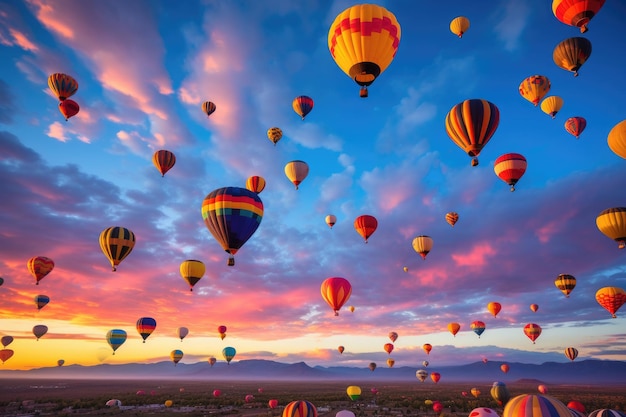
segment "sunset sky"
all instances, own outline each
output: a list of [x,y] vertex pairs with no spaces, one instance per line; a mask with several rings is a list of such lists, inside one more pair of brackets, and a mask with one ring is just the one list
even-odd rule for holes
[[[14,355],[0,369],[24,369],[73,364],[86,365],[165,361],[174,348],[184,351],[183,363],[206,361],[211,355],[223,362],[222,349],[230,345],[238,351],[234,360],[263,359],[327,366],[344,365],[361,367],[393,357],[396,366],[447,365],[489,360],[532,363],[568,361],[562,350],[576,346],[580,358],[626,360],[626,310],[615,319],[595,301],[596,290],[606,286],[626,287],[626,253],[596,228],[595,219],[606,208],[626,206],[626,161],[609,150],[606,137],[613,126],[626,118],[625,2],[608,1],[584,33],[555,19],[549,1],[377,1],[397,16],[403,32],[394,61],[369,88],[369,98],[359,98],[359,88],[337,65],[328,51],[328,30],[336,15],[355,3],[347,1],[104,1],[0,0],[0,277],[0,336],[12,335]],[[251,174],[265,177],[264,215],[258,230],[236,255],[236,266],[226,266],[227,256],[202,221],[201,202],[214,189],[229,186],[243,187]],[[488,100],[500,109],[500,125],[475,166],[447,135],[443,120],[454,105],[472,97]],[[520,82],[535,73],[549,77],[552,87],[548,94],[562,97],[565,105],[553,120],[518,93]],[[124,226],[136,234],[136,247],[114,273],[98,243],[100,232],[110,226]],[[593,52],[576,77],[554,64],[551,51],[564,39],[580,35],[592,41]],[[81,111],[66,123],[47,84],[48,75],[58,72],[72,75],[80,85],[74,97]],[[493,173],[495,159],[508,152],[523,153],[529,166],[514,192]],[[337,275],[352,283],[352,297],[336,317],[320,295],[321,282]],[[203,260],[208,271],[191,292],[178,270],[185,259]],[[32,256],[54,259],[55,269],[37,285],[25,266]],[[311,171],[297,191],[283,172],[286,162],[306,160]],[[376,216],[379,226],[366,245],[352,224],[361,213]],[[153,153],[161,148],[175,152],[177,163],[163,178],[151,162]],[[292,100],[301,94],[314,98],[314,108],[304,121],[292,109]],[[129,339],[112,355],[104,336],[110,329],[126,329]],[[575,275],[578,283],[568,299],[554,286],[554,279],[561,273]],[[431,235],[435,246],[424,261],[411,247],[413,237]],[[158,325],[144,345],[134,326],[139,317],[153,317]],[[584,116],[588,125],[578,140],[563,129],[566,118]],[[450,20],[462,14],[470,19],[471,27],[461,39],[449,31]],[[522,332],[527,322],[541,325],[543,332],[534,345]],[[284,137],[274,147],[265,134],[270,127],[281,127]],[[382,350],[391,330],[400,334],[391,355]],[[33,300],[38,293],[50,296],[51,302],[38,312]],[[487,323],[480,338],[469,328],[475,319]],[[49,332],[37,342],[31,328],[47,324]],[[492,300],[503,305],[495,319],[485,307]],[[452,228],[444,219],[449,211],[459,212],[459,222]],[[200,108],[206,99],[218,108],[209,118]],[[454,338],[445,327],[450,322],[460,322],[461,330]],[[180,325],[190,328],[183,342],[175,334]],[[323,218],[335,214],[338,223],[330,230]],[[221,341],[216,328],[227,325],[227,337]],[[429,356],[421,349],[424,342],[434,345]]]

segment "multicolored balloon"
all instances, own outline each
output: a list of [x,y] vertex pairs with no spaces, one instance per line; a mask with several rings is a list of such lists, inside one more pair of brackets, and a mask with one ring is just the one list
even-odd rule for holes
[[214,113],[216,110],[216,106],[213,102],[209,101],[205,101],[202,105],[202,110],[207,116],[207,117]]
[[414,238],[412,242],[412,247],[425,261],[426,257],[432,249],[434,241],[430,236],[421,235]]
[[519,92],[521,96],[532,103],[537,106],[543,97],[547,94],[551,87],[550,80],[546,76],[540,75],[535,75],[528,77],[521,82],[519,86]]
[[222,341],[226,336],[227,326],[223,325],[219,325],[217,329],[221,339]]
[[617,318],[616,313],[623,304],[626,303],[626,292],[622,288],[616,287],[603,287],[597,291],[595,296],[597,302],[611,314],[612,318]]
[[325,217],[325,221],[328,226],[332,229],[333,227],[336,223],[337,219],[335,215],[330,214]]
[[354,227],[358,234],[364,238],[365,243],[368,243],[369,238],[376,230],[378,226],[378,221],[374,216],[368,215],[360,215],[355,219],[354,223]]
[[61,101],[63,101],[72,96],[76,92],[78,88],[78,84],[76,80],[71,76],[66,74],[60,73],[52,73],[48,78],[48,85],[53,94]]
[[331,277],[323,281],[320,288],[322,297],[324,299],[334,312],[335,316],[339,316],[339,311],[351,295],[352,289],[350,282],[346,279],[341,277]]
[[162,175],[162,177],[174,166],[176,162],[176,158],[173,152],[166,150],[158,150],[153,154],[152,161],[154,165],[157,169]]
[[136,241],[134,233],[130,230],[124,227],[114,226],[115,227],[110,227],[102,231],[99,238],[99,243],[102,251],[110,262],[112,267],[112,271],[116,271],[117,266],[130,254],[134,247]]
[[246,189],[247,189],[258,194],[262,192],[266,186],[266,182],[264,178],[260,176],[250,176],[246,181]]
[[293,401],[286,405],[283,410],[282,417],[317,417],[318,415],[316,407],[311,403],[307,401],[303,400]]
[[361,388],[358,386],[348,386],[346,391],[349,398],[354,401],[355,400],[359,398],[362,392]]
[[170,357],[175,366],[176,366],[179,361],[183,358],[184,354],[182,350],[177,349],[170,351]]
[[153,333],[156,328],[156,320],[151,317],[142,317],[137,320],[136,327],[138,332],[142,338],[144,343],[149,336]]
[[38,310],[40,310],[49,303],[50,299],[51,298],[46,295],[35,295],[34,300],[35,304]]
[[588,30],[587,26],[590,20],[597,14],[604,4],[606,0],[553,0],[552,5],[552,10],[555,17],[564,24],[580,28],[580,32],[584,33]]
[[591,42],[587,39],[582,37],[573,37],[564,40],[556,46],[553,52],[553,59],[556,65],[565,70],[572,72],[574,76],[578,76],[578,72],[581,67],[587,60],[591,54],[592,50]]
[[471,328],[478,336],[480,339],[481,334],[485,331],[486,327],[485,323],[481,321],[473,321],[470,326]]
[[314,101],[310,97],[302,95],[295,98],[292,103],[293,110],[299,115],[301,116],[302,120],[304,120],[306,116],[310,113],[314,106]]
[[523,155],[516,153],[507,153],[497,158],[494,164],[494,172],[499,178],[509,185],[512,192],[515,191],[515,186],[524,174],[527,167],[527,160]]
[[108,331],[106,335],[106,339],[108,343],[111,347],[113,351],[114,356],[116,351],[122,344],[124,344],[127,339],[127,334],[125,330],[119,329],[113,329]]
[[578,354],[579,353],[577,349],[573,347],[567,347],[569,348],[565,348],[564,353],[566,357],[572,361],[573,361],[577,358]]
[[565,122],[564,127],[567,132],[574,136],[577,140],[584,130],[586,126],[586,119],[582,117],[578,116],[568,118]]
[[490,393],[493,399],[497,402],[500,407],[504,406],[508,402],[510,398],[510,394],[506,385],[502,382],[494,382],[490,390]]
[[49,274],[53,269],[55,265],[52,259],[42,256],[36,256],[28,260],[27,265],[28,271],[35,277],[36,281],[36,285],[39,285],[39,281]]
[[561,402],[557,399],[549,396],[523,394],[515,397],[509,400],[504,408],[502,417],[572,417],[568,408]]
[[236,353],[236,349],[232,347],[225,347],[222,351],[222,355],[229,365],[230,363],[230,361],[235,357]]
[[555,280],[554,285],[568,298],[571,293],[576,285],[576,278],[569,274],[560,274]]
[[448,212],[445,217],[447,223],[453,226],[455,225],[459,218],[459,217],[458,213],[454,212]]
[[531,340],[534,345],[536,340],[542,333],[542,328],[537,324],[533,323],[529,323],[525,325],[523,330],[525,335]]

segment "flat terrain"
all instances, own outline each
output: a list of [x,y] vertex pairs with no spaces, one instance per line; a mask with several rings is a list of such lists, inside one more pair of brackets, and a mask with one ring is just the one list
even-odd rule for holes
[[[472,409],[479,407],[493,408],[501,416],[502,408],[490,397],[491,384],[439,384],[414,382],[386,383],[373,386],[372,382],[354,381],[321,383],[256,381],[228,382],[175,380],[165,381],[143,380],[106,380],[0,379],[0,416],[55,415],[122,415],[255,416],[281,416],[283,406],[294,400],[308,400],[316,406],[320,417],[333,416],[340,410],[347,409],[359,416],[437,416],[426,400],[437,400],[444,405],[443,416],[467,416]],[[622,386],[548,385],[548,393],[566,404],[573,399],[586,405],[587,412],[600,408],[626,409],[626,387]],[[522,394],[538,394],[537,385],[532,382],[506,384],[512,397]],[[346,388],[350,385],[361,386],[362,396],[353,402],[347,397]],[[123,407],[108,407],[104,404],[111,399],[120,399]],[[277,399],[280,405],[274,409],[268,408],[269,399]],[[469,393],[473,387],[481,391],[478,398]],[[246,395],[254,395],[254,400],[245,402]],[[172,407],[164,407],[167,400],[173,401]],[[213,395],[214,390],[221,390],[219,398]],[[375,386],[378,394],[371,392]]]

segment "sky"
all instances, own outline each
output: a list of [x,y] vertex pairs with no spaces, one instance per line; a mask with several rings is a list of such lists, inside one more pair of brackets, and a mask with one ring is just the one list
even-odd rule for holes
[[[164,362],[175,348],[184,351],[183,363],[202,362],[231,345],[238,351],[234,360],[261,359],[313,365],[363,367],[393,357],[396,366],[449,365],[487,360],[530,363],[567,362],[563,349],[577,347],[579,359],[626,360],[626,311],[614,318],[595,301],[595,291],[606,286],[626,287],[626,253],[596,228],[595,219],[602,210],[626,205],[626,162],[609,149],[606,137],[613,126],[626,118],[623,105],[626,38],[622,35],[626,4],[608,1],[583,34],[557,20],[545,0],[498,2],[416,2],[409,0],[378,2],[398,17],[402,37],[394,60],[369,88],[369,98],[359,98],[359,88],[337,65],[328,51],[328,31],[336,15],[356,3],[345,1],[189,1],[178,4],[166,0],[125,2],[28,0],[0,2],[0,225],[0,336],[13,335],[13,354],[0,371],[55,366],[60,358],[68,365]],[[268,184],[259,195],[265,210],[258,229],[236,255],[236,266],[226,266],[227,255],[203,223],[200,207],[206,194],[225,186],[243,187],[248,176],[261,175]],[[488,100],[500,109],[500,124],[473,168],[466,154],[445,134],[444,117],[454,105],[472,97]],[[520,81],[537,73],[551,79],[550,95],[562,96],[565,105],[553,120],[518,93]],[[118,225],[134,231],[137,244],[115,273],[97,243],[101,230]],[[565,38],[583,36],[592,42],[593,52],[576,77],[554,64],[551,51]],[[80,87],[72,99],[81,105],[79,114],[65,122],[47,85],[48,75],[57,72],[73,75]],[[523,153],[529,166],[513,193],[493,172],[495,158],[508,152]],[[327,277],[345,277],[352,285],[352,295],[336,317],[320,295],[320,285]],[[192,292],[179,274],[179,264],[186,259],[202,260],[208,270]],[[25,266],[32,256],[45,256],[54,260],[55,269],[37,285]],[[311,170],[297,190],[284,174],[284,165],[293,160],[305,160]],[[366,243],[353,227],[354,218],[364,213],[377,217],[379,227]],[[163,178],[151,162],[154,151],[167,148],[176,155],[176,164]],[[292,110],[291,101],[300,94],[312,97],[315,106],[304,121]],[[413,237],[431,235],[435,245],[424,261],[411,247]],[[113,355],[104,335],[111,329],[125,329],[129,338]],[[555,277],[564,273],[575,276],[578,283],[568,299],[554,285]],[[588,125],[578,140],[564,130],[566,118],[584,116]],[[134,325],[141,316],[157,320],[156,330],[143,342]],[[450,20],[462,14],[472,25],[461,39],[449,31]],[[527,322],[539,324],[544,330],[534,345],[522,331]],[[266,138],[267,129],[277,126],[285,135],[275,146]],[[382,349],[392,330],[399,334],[390,356]],[[479,338],[469,327],[474,320],[484,321],[487,329]],[[50,303],[38,311],[32,299],[39,294],[50,296]],[[217,109],[209,118],[201,111],[202,101],[214,101]],[[49,332],[37,342],[31,328],[47,324]],[[445,213],[455,211],[461,217],[453,228],[445,221]],[[496,318],[485,307],[492,300],[503,305]],[[455,338],[445,328],[450,321],[462,324]],[[338,217],[332,230],[323,220],[328,213]],[[181,325],[190,331],[182,342],[175,333]],[[225,339],[218,337],[218,325],[228,326]],[[434,346],[429,356],[421,348],[425,342]]]

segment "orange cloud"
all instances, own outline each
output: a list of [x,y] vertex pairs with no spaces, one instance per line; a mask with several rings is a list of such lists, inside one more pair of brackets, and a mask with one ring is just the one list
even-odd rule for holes
[[36,45],[29,40],[24,34],[16,30],[17,29],[10,28],[9,31],[15,42],[19,46],[23,49],[29,51],[37,51],[40,49]]

